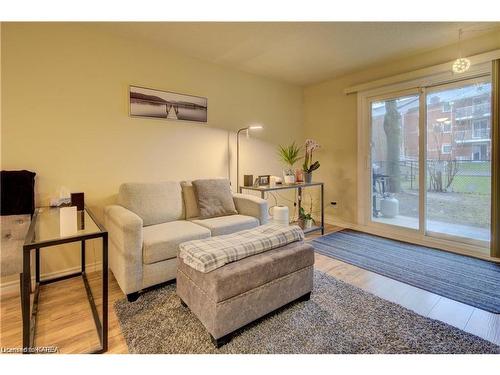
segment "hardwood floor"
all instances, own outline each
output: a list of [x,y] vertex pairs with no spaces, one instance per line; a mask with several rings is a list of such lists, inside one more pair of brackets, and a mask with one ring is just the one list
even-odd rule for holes
[[[401,305],[423,316],[442,321],[468,332],[500,345],[500,314],[494,314],[438,295],[357,267],[316,253],[315,267],[320,270],[346,282],[365,290],[385,299]],[[331,232],[341,230],[341,228],[330,226],[327,231]]]
[[[316,268],[339,279],[368,291],[380,297],[406,307],[421,315],[440,320],[500,345],[500,314],[493,314],[449,299],[325,256],[316,253]],[[44,286],[40,295],[36,342],[36,346],[57,346],[60,353],[79,353],[91,350],[99,344],[83,284],[79,277]],[[20,302],[18,292],[1,296],[0,347],[21,347],[21,325]],[[111,272],[109,282],[109,353],[128,353],[113,306],[114,301],[125,298]],[[93,274],[88,277],[93,290],[98,291],[100,279],[98,274]],[[343,228],[327,226],[327,232],[334,232]],[[99,305],[100,296],[96,293],[96,301]],[[307,238],[314,238],[319,234],[311,234]]]
[[[100,346],[82,278],[73,278],[51,284],[44,285],[41,290],[39,298],[39,309],[35,342],[36,346],[53,346],[58,347],[60,353],[78,353],[89,352]],[[1,297],[1,312],[0,347],[22,347],[22,327],[20,301],[18,292],[7,295]],[[109,307],[108,353],[128,353],[127,346],[122,334],[113,306],[114,302],[125,297],[110,271],[109,276],[109,291],[108,295]],[[100,286],[100,273],[87,274],[94,295],[98,311],[101,311]]]

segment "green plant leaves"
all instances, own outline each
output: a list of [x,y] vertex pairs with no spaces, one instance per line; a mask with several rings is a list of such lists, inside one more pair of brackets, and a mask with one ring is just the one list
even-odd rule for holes
[[317,161],[313,163],[309,168],[308,172],[310,173],[319,168],[320,166],[320,165],[319,161]]
[[308,167],[306,163],[303,164],[303,171],[307,173],[311,173],[316,170],[320,167],[320,165],[319,161],[316,161]]
[[310,213],[306,213],[304,208],[302,207],[300,207],[299,214],[299,218],[303,220],[308,220],[312,219],[312,214]]
[[296,145],[294,141],[293,143],[287,146],[279,145],[278,150],[278,154],[283,162],[288,165],[292,166],[298,161],[303,158],[301,157],[303,156],[299,156],[301,149],[301,147]]

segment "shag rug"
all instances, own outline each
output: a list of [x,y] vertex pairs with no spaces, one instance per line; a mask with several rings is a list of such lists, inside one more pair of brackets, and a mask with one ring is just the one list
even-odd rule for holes
[[144,293],[136,302],[130,303],[125,299],[119,300],[114,305],[130,353],[236,353],[288,353],[292,354],[311,353],[500,353],[500,347],[444,323],[421,316],[401,306],[387,301],[323,273],[315,270],[313,291],[310,301],[291,304],[241,330],[229,343],[217,349],[212,345],[209,334],[189,308],[182,306],[175,292],[175,283]]
[[351,230],[336,232],[311,240],[316,252],[420,288],[443,296],[496,314],[500,313],[500,264],[439,250],[380,237]]

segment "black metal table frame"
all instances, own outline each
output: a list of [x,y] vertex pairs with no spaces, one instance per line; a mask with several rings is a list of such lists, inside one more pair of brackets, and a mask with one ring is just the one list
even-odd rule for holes
[[324,223],[324,182],[313,182],[311,183],[283,184],[272,185],[262,186],[239,186],[239,193],[242,193],[244,189],[253,191],[257,191],[261,193],[261,198],[265,200],[265,193],[274,191],[296,189],[298,190],[298,194],[297,203],[299,211],[301,207],[302,201],[302,189],[309,187],[319,186],[321,192],[320,196],[321,204],[321,225],[313,228],[309,230],[304,230],[305,233],[308,233],[316,231],[321,230],[321,234],[324,235],[325,224]]
[[[25,241],[23,248],[23,272],[21,275],[21,295],[23,330],[23,353],[30,353],[30,348],[34,348],[35,334],[38,309],[38,301],[41,286],[75,277],[81,276],[83,280],[100,343],[100,348],[87,354],[95,354],[107,352],[108,340],[108,233],[100,223],[95,218],[91,211],[85,206],[86,211],[99,228],[100,232],[82,235],[78,235],[54,240],[33,242],[38,211],[34,213]],[[59,277],[46,280],[41,280],[40,275],[40,249],[46,247],[64,244],[73,242],[81,242],[81,271]],[[85,241],[97,238],[102,238],[102,308],[103,316],[101,322],[88,280],[86,275],[85,264]],[[33,305],[30,315],[31,275],[31,251],[35,249],[35,289],[34,294]],[[84,214],[83,210],[79,213]]]

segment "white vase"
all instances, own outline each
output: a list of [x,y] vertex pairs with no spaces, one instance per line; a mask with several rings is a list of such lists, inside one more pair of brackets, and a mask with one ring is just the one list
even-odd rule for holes
[[77,206],[71,206],[69,207],[61,207],[59,210],[60,237],[64,237],[71,236],[77,233],[78,230],[77,225]]
[[304,220],[304,228],[305,230],[310,229],[312,228],[313,220],[311,219],[308,219]]
[[280,206],[274,206],[272,209],[272,221],[277,224],[285,225],[289,225],[289,209],[287,206],[283,206],[279,205]]
[[286,184],[294,184],[295,182],[295,173],[293,169],[289,168],[283,170],[284,182]]

